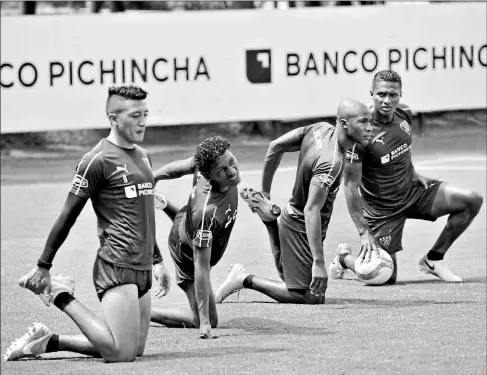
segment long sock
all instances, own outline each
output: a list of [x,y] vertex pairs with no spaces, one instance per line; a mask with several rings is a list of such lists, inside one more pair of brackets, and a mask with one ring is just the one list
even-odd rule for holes
[[62,292],[58,294],[54,300],[54,305],[60,309],[62,311],[64,311],[65,307],[76,298],[74,297],[67,292]]
[[246,276],[243,282],[244,289],[245,288],[252,288],[252,280],[254,277],[255,276],[251,274],[247,276]]
[[443,260],[444,258],[444,254],[440,253],[441,252],[433,251],[432,250],[428,252],[427,257],[428,260],[437,261]]
[[46,347],[46,351],[47,353],[60,351],[59,350],[59,335],[55,334],[54,333],[48,342]]

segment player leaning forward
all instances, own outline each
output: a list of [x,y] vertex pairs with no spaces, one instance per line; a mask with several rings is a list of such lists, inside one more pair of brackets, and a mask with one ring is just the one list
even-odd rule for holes
[[[261,218],[268,232],[275,264],[281,280],[273,280],[251,274],[244,269],[242,265],[235,265],[226,279],[217,290],[216,295],[217,302],[221,302],[235,291],[244,287],[258,291],[281,303],[318,304],[324,303],[328,277],[325,266],[323,244],[332,213],[334,203],[341,181],[346,149],[356,142],[367,144],[372,132],[370,112],[366,105],[354,100],[343,100],[338,107],[336,126],[326,123],[318,123],[293,130],[271,142],[265,158],[261,192],[256,192],[252,189],[242,189],[241,196]],[[291,198],[278,222],[268,211],[272,180],[284,153],[299,151],[298,166]]]
[[[461,277],[453,274],[443,261],[443,257],[453,243],[470,224],[481,208],[483,197],[468,188],[460,188],[438,180],[419,175],[413,165],[410,152],[412,141],[411,130],[412,114],[408,107],[399,106],[402,89],[401,77],[395,71],[381,71],[376,74],[373,80],[371,94],[373,101],[372,113],[373,121],[373,137],[367,146],[357,145],[347,152],[347,162],[344,173],[345,194],[350,214],[359,232],[361,240],[361,249],[358,256],[366,260],[370,259],[371,253],[376,246],[380,246],[390,254],[394,263],[394,271],[387,284],[396,283],[397,273],[396,253],[402,250],[402,235],[406,219],[417,219],[433,221],[442,216],[449,215],[446,226],[429,252],[420,259],[419,266],[422,271],[433,275],[447,282],[462,282]],[[355,257],[350,254],[350,246],[344,244],[339,246],[336,256],[330,267],[331,278],[342,278],[345,268],[354,269]]]
[[[102,140],[78,162],[72,186],[62,211],[49,234],[45,248],[37,264],[28,275],[21,278],[20,285],[41,296],[47,305],[52,303],[71,318],[79,327],[83,335],[71,336],[53,334],[45,325],[37,323],[22,337],[12,344],[3,360],[15,360],[22,357],[49,352],[69,351],[103,358],[106,362],[119,362],[132,361],[143,354],[150,322],[151,304],[152,265],[160,287],[168,286],[168,278],[155,239],[155,227],[153,189],[154,181],[148,152],[136,144],[143,140],[148,111],[146,101],[146,92],[135,86],[110,87],[106,108],[106,112],[111,125],[111,131],[108,137]],[[74,282],[67,278],[51,277],[49,271],[56,253],[90,197],[97,217],[100,243],[93,271],[94,285],[103,310],[103,319],[95,315],[74,297]],[[52,294],[40,294],[46,291]]]

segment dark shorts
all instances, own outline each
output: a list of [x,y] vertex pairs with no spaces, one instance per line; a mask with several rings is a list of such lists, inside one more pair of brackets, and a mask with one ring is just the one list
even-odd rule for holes
[[306,233],[303,233],[289,228],[279,219],[279,233],[281,253],[281,262],[282,276],[287,288],[291,290],[307,290],[312,280],[312,270],[313,258]]
[[184,210],[177,213],[170,231],[168,242],[169,249],[173,262],[175,266],[176,280],[177,285],[185,292],[187,292],[194,282],[194,264],[192,259],[183,259],[183,254],[192,254],[193,250],[185,243],[181,241],[179,230],[180,224],[186,213]]
[[436,221],[436,217],[431,216],[430,212],[435,198],[442,181],[432,180],[428,182],[429,187],[427,190],[419,184],[415,185],[411,193],[408,201],[400,212],[394,212],[377,217],[371,215],[364,211],[364,216],[371,231],[379,243],[388,253],[392,254],[402,250],[402,239],[403,231],[406,219],[417,219],[431,221]]
[[107,262],[101,258],[97,256],[93,270],[93,280],[98,298],[101,301],[105,292],[113,288],[121,285],[134,284],[138,287],[138,297],[140,298],[146,294],[151,289],[152,283],[152,270],[136,270],[117,266]]

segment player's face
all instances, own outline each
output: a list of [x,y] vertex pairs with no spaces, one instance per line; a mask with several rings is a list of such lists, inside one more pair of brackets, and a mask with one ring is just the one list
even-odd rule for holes
[[239,172],[238,164],[237,160],[233,154],[228,150],[224,154],[218,157],[212,164],[209,177],[212,182],[218,184],[220,188],[225,189],[231,186],[235,186],[239,184],[241,180]]
[[401,88],[401,84],[398,82],[378,81],[380,82],[374,82],[371,93],[374,108],[382,115],[387,117],[392,115],[397,108],[399,104],[402,93]]
[[372,136],[372,131],[373,129],[371,124],[372,120],[370,112],[368,108],[364,108],[356,116],[352,117],[347,120],[347,135],[354,143],[358,143],[364,146],[367,146]]
[[130,143],[139,143],[143,141],[147,123],[148,111],[146,100],[125,100],[123,104],[123,110],[116,115],[117,129],[120,136],[126,141]]

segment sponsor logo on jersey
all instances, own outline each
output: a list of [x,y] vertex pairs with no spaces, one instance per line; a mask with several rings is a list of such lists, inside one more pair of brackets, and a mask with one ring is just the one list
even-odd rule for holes
[[346,151],[346,159],[351,161],[358,160],[359,158],[357,154],[352,151]]
[[127,198],[135,198],[139,195],[137,195],[137,190],[135,185],[130,185],[132,186],[128,186],[124,187],[125,191],[125,194]]
[[409,123],[405,120],[400,124],[401,129],[407,133],[409,136],[410,134],[410,127]]
[[374,143],[383,143],[381,144],[385,145],[384,138],[384,136],[381,137],[374,140]]
[[124,166],[116,166],[116,171],[119,172],[121,171],[126,173],[129,174],[129,173],[127,169],[127,164],[122,165]]
[[146,164],[149,169],[151,169],[151,165],[149,160],[150,159],[146,158],[143,157],[142,159],[145,164]]
[[78,174],[75,174],[72,183],[72,187],[79,188],[87,188],[89,184],[87,179]]
[[384,164],[388,163],[390,160],[390,156],[391,155],[387,154],[381,157],[381,163]]
[[313,133],[315,140],[315,146],[316,150],[320,150],[322,147],[322,138],[319,130],[315,130]]
[[326,173],[321,175],[320,174],[319,178],[323,185],[327,185],[329,188],[334,183],[335,179],[336,178],[332,176],[328,173]]
[[154,193],[153,187],[151,182],[147,182],[138,184],[137,185],[139,196],[148,195],[153,195]]
[[209,230],[198,230],[196,234],[196,239],[204,241],[208,241],[212,239],[213,237],[212,232]]
[[391,242],[391,236],[389,235],[378,238],[380,239],[379,240],[379,241],[384,248],[387,249],[388,249]]

